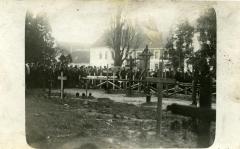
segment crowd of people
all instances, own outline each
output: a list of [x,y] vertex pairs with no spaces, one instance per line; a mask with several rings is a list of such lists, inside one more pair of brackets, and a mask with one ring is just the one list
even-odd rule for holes
[[[45,65],[40,63],[36,64],[35,63],[25,64],[26,76],[26,88],[47,88],[51,85],[51,88],[60,88],[60,80],[58,80],[58,76],[60,76],[62,71],[64,73],[62,74],[68,78],[64,82],[64,88],[85,88],[86,80],[85,78],[88,76],[117,76],[116,80],[119,79],[128,79],[132,77],[133,81],[138,80],[142,80],[146,75],[150,77],[158,77],[158,70],[150,70],[146,72],[140,69],[135,69],[131,70],[126,67],[121,67],[117,69],[113,68],[109,68],[105,66],[104,67],[88,66],[67,66],[69,65],[61,66],[60,64],[52,65]],[[173,74],[173,71],[163,71],[163,77],[170,78],[174,78],[180,82],[192,82],[192,75],[190,71],[183,73],[180,70]],[[96,80],[94,81],[90,81],[90,86],[88,86],[92,88],[96,88],[96,84],[100,84],[100,80]]]

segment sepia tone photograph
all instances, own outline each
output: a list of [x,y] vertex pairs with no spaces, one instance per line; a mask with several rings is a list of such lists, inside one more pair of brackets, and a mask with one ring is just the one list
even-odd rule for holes
[[26,139],[28,145],[34,148],[53,149],[108,149],[147,148],[208,148],[214,143],[216,128],[216,86],[217,20],[213,2],[151,1],[110,1],[94,0],[92,1],[73,1],[56,6],[52,5],[47,8],[28,8],[25,17],[25,117]]

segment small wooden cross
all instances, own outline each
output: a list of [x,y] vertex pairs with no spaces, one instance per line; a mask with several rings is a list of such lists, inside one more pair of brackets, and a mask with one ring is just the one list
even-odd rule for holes
[[63,76],[63,70],[61,73],[61,76],[58,76],[58,80],[60,80],[61,82],[61,99],[63,99],[64,87],[64,82],[63,81],[68,79],[66,78],[68,77]]

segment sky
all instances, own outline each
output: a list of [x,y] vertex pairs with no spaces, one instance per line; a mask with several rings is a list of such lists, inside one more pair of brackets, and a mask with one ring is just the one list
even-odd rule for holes
[[122,3],[119,3],[111,1],[97,1],[99,0],[91,1],[80,1],[70,0],[68,1],[60,2],[56,3],[43,1],[43,2],[40,6],[30,5],[31,9],[36,13],[42,11],[47,12],[50,24],[52,28],[52,34],[56,41],[61,42],[71,42],[83,44],[88,45],[92,44],[98,40],[102,35],[110,26],[110,22],[116,11],[119,6],[123,7],[126,17],[133,22],[144,28],[148,26],[155,27],[156,34],[160,34],[166,38],[169,32],[179,21],[187,19],[193,25],[195,24],[196,20],[202,12],[209,4],[201,2],[197,2],[193,3],[187,2],[183,3],[177,2],[147,1],[126,1]]

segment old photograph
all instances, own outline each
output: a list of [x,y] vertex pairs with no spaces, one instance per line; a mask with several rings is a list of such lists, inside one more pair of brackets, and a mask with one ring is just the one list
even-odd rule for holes
[[205,148],[211,146],[214,142],[216,130],[216,87],[217,19],[214,7],[215,2],[151,1],[114,1],[94,0],[92,1],[73,1],[47,7],[29,7],[25,16],[25,111],[26,141],[30,147],[45,149],[111,149],[144,148]]

